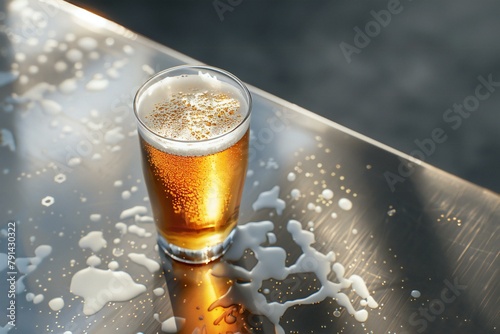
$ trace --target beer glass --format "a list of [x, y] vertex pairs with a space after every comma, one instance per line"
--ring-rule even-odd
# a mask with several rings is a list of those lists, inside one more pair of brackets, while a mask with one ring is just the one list
[[137, 120], [144, 176], [158, 233], [158, 242], [164, 252], [179, 261], [190, 263], [206, 263], [221, 256], [230, 245], [237, 222], [241, 198], [247, 169], [250, 115], [251, 111], [251, 95], [243, 83], [233, 75], [221, 69], [205, 66], [189, 66], [185, 65], [165, 70], [153, 76], [138, 90], [134, 102], [134, 112]]

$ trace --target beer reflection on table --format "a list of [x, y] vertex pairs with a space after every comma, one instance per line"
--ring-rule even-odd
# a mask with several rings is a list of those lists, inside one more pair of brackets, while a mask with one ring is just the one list
[[270, 325], [265, 317], [252, 314], [246, 310], [245, 305], [235, 304], [228, 307], [213, 306], [229, 289], [234, 283], [231, 279], [219, 277], [212, 275], [212, 268], [220, 262], [220, 260], [201, 265], [186, 264], [173, 260], [162, 252], [160, 252], [164, 272], [174, 316], [182, 320], [178, 327], [178, 333], [201, 334], [222, 333], [226, 334], [231, 333], [265, 333], [265, 326]]

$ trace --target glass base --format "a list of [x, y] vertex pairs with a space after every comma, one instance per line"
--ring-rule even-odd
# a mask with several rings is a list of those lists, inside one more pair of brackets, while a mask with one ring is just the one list
[[221, 257], [227, 250], [232, 243], [235, 230], [233, 230], [223, 242], [210, 247], [202, 248], [204, 249], [195, 250], [183, 248], [170, 243], [164, 238], [159, 235], [158, 238], [158, 243], [161, 249], [169, 256], [175, 260], [186, 263], [193, 264], [199, 264], [208, 263]]

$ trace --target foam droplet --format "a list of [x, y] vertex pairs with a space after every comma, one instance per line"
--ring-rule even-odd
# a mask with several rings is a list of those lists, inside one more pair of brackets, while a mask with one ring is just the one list
[[113, 270], [115, 270], [119, 268], [119, 263], [116, 261], [112, 261], [108, 263], [108, 269]]
[[26, 294], [26, 301], [31, 302], [32, 302], [35, 296], [34, 293], [29, 292], [29, 293]]
[[146, 214], [147, 212], [147, 208], [144, 206], [136, 206], [129, 209], [127, 209], [121, 212], [120, 217], [120, 219], [125, 219], [139, 215]]
[[152, 236], [152, 233], [148, 232], [147, 231], [147, 230], [136, 225], [130, 225], [128, 228], [128, 232], [129, 232], [136, 235], [140, 237], [148, 237]]
[[56, 72], [61, 72], [65, 71], [68, 67], [68, 65], [63, 61], [57, 61], [54, 65], [54, 70], [55, 68]]
[[39, 294], [35, 296], [34, 295], [33, 302], [34, 304], [38, 304], [42, 302], [44, 300], [44, 296], [43, 294]]
[[285, 202], [279, 198], [278, 199], [279, 195], [280, 187], [275, 185], [271, 190], [260, 193], [256, 201], [252, 205], [253, 210], [256, 211], [260, 210], [264, 208], [274, 208], [279, 215], [281, 215], [283, 211], [286, 206]]
[[40, 100], [40, 104], [47, 115], [56, 115], [60, 113], [61, 113], [62, 109], [61, 105], [55, 101], [44, 99], [45, 100]]
[[109, 84], [109, 80], [108, 80], [104, 78], [94, 78], [85, 85], [86, 89], [90, 91], [101, 91], [107, 88]]
[[121, 127], [116, 127], [114, 128], [109, 130], [105, 133], [104, 140], [107, 144], [114, 145], [120, 142], [121, 141], [126, 137], [121, 133], [122, 129]]
[[365, 322], [368, 318], [368, 312], [365, 310], [358, 310], [360, 311], [356, 311], [354, 314], [355, 319], [359, 322]]
[[121, 222], [119, 222], [115, 224], [115, 228], [119, 231], [122, 236], [126, 234], [127, 232], [127, 225]]
[[97, 256], [93, 255], [89, 257], [86, 262], [87, 264], [88, 265], [92, 267], [96, 267], [100, 265], [101, 263], [101, 259]]
[[69, 159], [68, 164], [69, 167], [75, 167], [81, 164], [82, 160], [80, 157], [73, 157]]
[[301, 194], [300, 190], [298, 189], [293, 189], [290, 194], [291, 196], [294, 200], [298, 200], [300, 198]]
[[322, 195], [324, 199], [329, 200], [333, 198], [334, 194], [332, 190], [328, 189], [324, 189], [322, 192]]
[[49, 301], [48, 304], [50, 308], [54, 311], [58, 311], [62, 309], [64, 306], [64, 301], [62, 298], [58, 297], [59, 298], [54, 298]]
[[132, 261], [147, 268], [149, 272], [153, 273], [159, 270], [161, 268], [160, 267], [159, 263], [149, 258], [144, 254], [132, 253], [128, 254], [128, 256]]
[[101, 215], [99, 214], [91, 214], [90, 216], [90, 220], [93, 222], [97, 222], [101, 220]]
[[96, 49], [98, 45], [98, 43], [96, 39], [91, 37], [84, 37], [79, 39], [78, 44], [79, 47], [87, 51], [90, 51]]
[[70, 291], [74, 294], [83, 298], [84, 302], [83, 313], [88, 316], [96, 313], [104, 307], [109, 302], [115, 302], [126, 301], [131, 299], [146, 291], [146, 286], [135, 283], [132, 278], [128, 273], [121, 271], [117, 271], [103, 270], [92, 267], [88, 267], [75, 273], [71, 280]]
[[59, 84], [59, 89], [62, 93], [67, 94], [68, 94], [72, 93], [78, 89], [78, 85], [76, 79], [74, 78], [70, 78], [65, 80]]
[[345, 198], [341, 198], [338, 202], [339, 207], [343, 210], [348, 211], [352, 209], [352, 203], [349, 199]]
[[83, 58], [83, 54], [80, 50], [76, 49], [71, 49], [66, 52], [66, 58], [70, 61], [75, 63], [82, 60]]
[[102, 248], [106, 247], [107, 243], [105, 239], [103, 237], [103, 233], [100, 231], [91, 231], [85, 236], [80, 239], [79, 243], [79, 247], [84, 248], [90, 248], [93, 252], [97, 252], [101, 250]]

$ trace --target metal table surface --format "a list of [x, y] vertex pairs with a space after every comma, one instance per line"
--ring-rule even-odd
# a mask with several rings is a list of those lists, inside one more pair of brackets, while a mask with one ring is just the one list
[[[251, 86], [254, 101], [249, 169], [241, 208], [238, 246], [249, 246], [242, 252], [235, 251], [221, 261], [204, 266], [189, 266], [173, 262], [158, 253], [149, 204], [140, 166], [138, 140], [131, 105], [136, 90], [145, 79], [160, 69], [197, 61], [148, 40], [120, 26], [64, 2], [17, 0], [0, 3], [0, 34], [0, 333], [232, 333], [483, 333], [495, 333], [499, 327], [498, 254], [498, 223], [500, 219], [500, 197], [351, 131]], [[79, 289], [71, 286], [77, 276], [81, 279]], [[434, 140], [439, 141], [443, 133], [436, 132]], [[330, 286], [330, 295], [320, 296]]]

